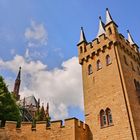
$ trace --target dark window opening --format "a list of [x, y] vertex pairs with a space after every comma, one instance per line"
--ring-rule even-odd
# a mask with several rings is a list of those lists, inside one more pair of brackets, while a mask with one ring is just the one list
[[122, 57], [124, 57], [124, 61], [127, 66], [128, 64], [128, 63], [125, 55]]
[[135, 89], [138, 91], [140, 91], [140, 85], [139, 80], [138, 82], [135, 78], [134, 81]]
[[90, 63], [88, 66], [88, 75], [89, 75], [93, 73], [92, 69], [92, 65]]
[[101, 110], [100, 113], [100, 123], [101, 127], [105, 126], [106, 124], [106, 116], [104, 110]]
[[134, 66], [131, 60], [131, 66], [133, 71], [135, 71]]
[[111, 110], [108, 108], [107, 107], [106, 112], [108, 124], [109, 125], [111, 125], [113, 123]]
[[80, 53], [82, 53], [83, 52], [82, 45], [80, 48]]
[[100, 60], [98, 60], [97, 63], [97, 70], [100, 70], [102, 67]]
[[112, 33], [112, 32], [111, 28], [108, 28], [108, 32], [110, 36]]
[[111, 63], [111, 59], [109, 55], [107, 55], [106, 58], [106, 65], [112, 64]]

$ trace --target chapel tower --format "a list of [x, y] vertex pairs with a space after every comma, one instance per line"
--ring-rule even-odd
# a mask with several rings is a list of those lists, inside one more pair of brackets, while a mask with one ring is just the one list
[[84, 95], [85, 117], [85, 121], [89, 126], [93, 136], [92, 136], [94, 140], [135, 140], [140, 139], [140, 57], [138, 47], [134, 41], [128, 30], [128, 39], [125, 39], [123, 35], [119, 33], [117, 24], [115, 23], [110, 14], [108, 9], [106, 9], [106, 24], [103, 23], [101, 17], [99, 19], [99, 30], [96, 38], [91, 42], [87, 42], [83, 29], [81, 28], [80, 40], [78, 44], [77, 43], [78, 51], [79, 63], [81, 64], [82, 68], [83, 85]]

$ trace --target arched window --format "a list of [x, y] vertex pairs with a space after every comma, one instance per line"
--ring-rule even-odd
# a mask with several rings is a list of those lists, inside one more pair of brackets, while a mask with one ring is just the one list
[[97, 70], [100, 70], [102, 67], [100, 60], [98, 60], [96, 66], [97, 64]]
[[131, 66], [133, 71], [135, 71], [132, 61], [131, 62]]
[[139, 75], [140, 74], [139, 67], [137, 65], [137, 69]]
[[106, 110], [107, 121], [108, 125], [111, 125], [113, 123], [111, 110], [108, 108]]
[[101, 127], [105, 126], [107, 124], [106, 119], [106, 115], [103, 109], [102, 111], [101, 109], [100, 114], [100, 123]]
[[137, 90], [140, 90], [140, 84], [137, 80]]
[[123, 57], [124, 57], [124, 61], [126, 65], [128, 65], [125, 54]]
[[112, 33], [112, 31], [110, 27], [109, 26], [108, 31], [109, 35], [113, 34]]
[[80, 53], [82, 53], [83, 52], [82, 45], [80, 48]]
[[134, 78], [134, 84], [137, 91], [137, 82]]
[[93, 73], [92, 69], [92, 65], [90, 63], [88, 66], [88, 75], [89, 75]]
[[111, 59], [109, 55], [107, 55], [106, 58], [106, 65], [112, 64], [111, 63]]

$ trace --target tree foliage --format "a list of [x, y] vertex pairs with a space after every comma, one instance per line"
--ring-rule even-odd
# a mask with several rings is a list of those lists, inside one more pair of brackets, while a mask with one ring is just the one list
[[7, 121], [5, 120], [15, 121], [19, 120], [20, 116], [19, 109], [17, 105], [16, 106], [16, 102], [15, 100], [12, 96], [12, 94], [8, 91], [8, 87], [6, 85], [2, 76], [0, 76], [0, 120], [2, 120], [2, 122]]

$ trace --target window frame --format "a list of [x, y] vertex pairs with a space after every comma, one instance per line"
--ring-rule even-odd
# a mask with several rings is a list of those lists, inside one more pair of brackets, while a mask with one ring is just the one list
[[112, 113], [110, 108], [107, 108], [106, 111], [107, 121], [108, 125], [112, 125], [113, 124]]
[[80, 53], [83, 53], [83, 48], [84, 47], [80, 46]]
[[93, 73], [93, 69], [91, 64], [89, 64], [88, 67], [88, 75], [91, 75]]
[[134, 66], [132, 61], [130, 61], [132, 70], [135, 71]]
[[98, 59], [96, 63], [96, 65], [97, 71], [101, 69], [102, 69], [102, 65], [100, 60]]
[[112, 63], [110, 55], [106, 55], [106, 64], [107, 66], [111, 64]]
[[110, 27], [108, 29], [108, 34], [111, 35], [112, 33], [112, 31]]
[[124, 61], [127, 66], [128, 64], [128, 63], [125, 55], [123, 55]]
[[102, 109], [100, 112], [100, 126], [101, 128], [106, 126], [107, 125], [107, 121], [105, 111]]

